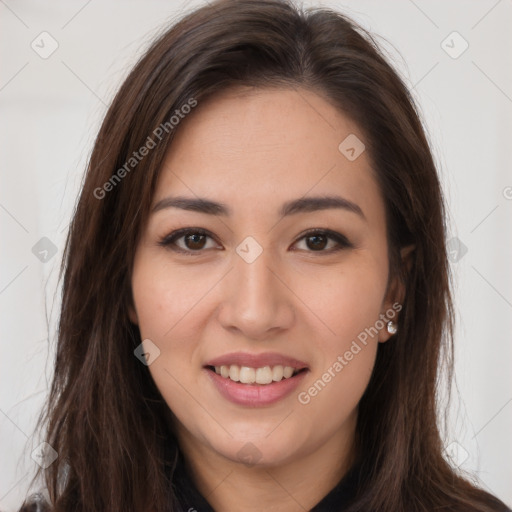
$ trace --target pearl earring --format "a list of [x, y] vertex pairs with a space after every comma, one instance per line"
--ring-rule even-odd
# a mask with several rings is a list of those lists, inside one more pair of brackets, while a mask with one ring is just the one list
[[390, 320], [387, 324], [387, 329], [388, 333], [392, 335], [396, 334], [397, 330], [397, 325], [395, 322], [391, 321]]

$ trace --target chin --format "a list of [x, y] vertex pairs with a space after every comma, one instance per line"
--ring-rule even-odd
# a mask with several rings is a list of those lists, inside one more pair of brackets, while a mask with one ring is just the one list
[[242, 464], [248, 467], [253, 467], [268, 468], [282, 465], [293, 461], [299, 454], [301, 443], [295, 436], [290, 436], [291, 433], [283, 430], [279, 435], [275, 432], [269, 435], [270, 428], [252, 435], [238, 436], [220, 441], [218, 438], [212, 440], [210, 444], [211, 448], [221, 456], [233, 462]]

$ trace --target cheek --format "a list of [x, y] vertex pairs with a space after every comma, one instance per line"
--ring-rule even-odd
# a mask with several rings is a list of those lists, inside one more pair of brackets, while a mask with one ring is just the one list
[[[325, 327], [319, 340], [321, 352], [327, 354], [331, 357], [349, 349], [352, 340], [365, 337], [364, 333], [376, 334], [372, 328], [379, 319], [386, 286], [387, 276], [384, 265], [371, 265], [355, 265], [325, 274], [323, 278], [315, 279], [314, 284], [304, 276], [303, 283], [303, 288], [308, 304], [312, 311], [318, 312], [318, 316]], [[369, 339], [378, 339], [367, 334]]]
[[197, 364], [195, 356], [199, 349], [197, 332], [201, 313], [201, 298], [211, 286], [210, 278], [191, 280], [190, 273], [182, 272], [177, 267], [169, 268], [168, 264], [159, 257], [148, 258], [144, 252], [139, 261], [136, 260], [132, 277], [132, 289], [141, 339], [150, 339], [159, 349], [159, 355], [148, 368], [151, 375], [166, 402], [173, 411], [186, 412], [190, 410], [191, 391], [196, 399], [201, 400], [200, 396], [196, 397], [197, 389], [190, 384], [191, 375], [190, 368]]
[[141, 335], [147, 337], [161, 340], [172, 338], [173, 333], [178, 330], [182, 331], [190, 322], [192, 316], [195, 321], [198, 317], [196, 309], [207, 289], [211, 287], [210, 280], [205, 274], [201, 273], [201, 279], [191, 279], [190, 272], [182, 271], [178, 268], [169, 266], [161, 257], [151, 258], [142, 256], [140, 263], [136, 262], [132, 278], [132, 285], [134, 301]]
[[304, 384], [298, 397], [298, 402], [304, 406], [304, 412], [315, 415], [327, 410], [332, 411], [328, 420], [333, 426], [355, 409], [368, 384], [373, 368], [378, 345], [377, 332], [381, 304], [385, 289], [385, 281], [379, 269], [368, 266], [363, 269], [352, 268], [350, 273], [340, 273], [336, 276], [331, 276], [329, 284], [325, 286], [322, 295], [318, 292], [309, 294], [310, 303], [315, 311], [321, 311], [322, 322], [327, 326], [322, 336], [316, 337], [316, 352], [321, 355], [309, 379]]
[[150, 339], [159, 349], [159, 357], [148, 367], [153, 379], [170, 407], [177, 410], [190, 410], [190, 397], [184, 390], [195, 395], [201, 393], [201, 389], [196, 386], [197, 371], [201, 366], [201, 332], [205, 327], [208, 317], [208, 290], [212, 289], [219, 279], [215, 272], [199, 272], [193, 268], [182, 268], [168, 263], [165, 256], [155, 255], [142, 251], [140, 260], [136, 261], [132, 278], [132, 287], [139, 328], [142, 339]]

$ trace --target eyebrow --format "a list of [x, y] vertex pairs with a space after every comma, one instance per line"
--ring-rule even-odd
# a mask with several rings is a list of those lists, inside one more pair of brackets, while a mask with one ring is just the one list
[[[365, 216], [361, 208], [355, 203], [340, 196], [320, 196], [314, 197], [301, 198], [285, 202], [282, 206], [279, 213], [281, 217], [297, 214], [336, 208], [354, 213], [366, 220]], [[193, 198], [179, 196], [177, 197], [168, 197], [158, 201], [152, 209], [152, 213], [169, 208], [174, 208], [217, 216], [230, 216], [232, 211], [226, 204], [199, 197]]]

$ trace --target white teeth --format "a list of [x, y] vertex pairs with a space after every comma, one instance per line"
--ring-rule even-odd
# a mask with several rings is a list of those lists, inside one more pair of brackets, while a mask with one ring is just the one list
[[293, 367], [287, 366], [277, 365], [273, 367], [267, 366], [258, 368], [254, 368], [243, 366], [239, 366], [233, 364], [229, 366], [225, 365], [215, 367], [215, 372], [225, 378], [228, 378], [236, 382], [240, 382], [246, 384], [252, 384], [254, 383], [263, 385], [281, 381], [283, 378], [286, 379], [292, 377], [296, 371]]
[[288, 378], [292, 376], [294, 371], [295, 370], [291, 367], [286, 366], [285, 368], [284, 366], [283, 372], [284, 378]]
[[234, 381], [237, 382], [240, 380], [240, 368], [236, 365], [231, 365], [229, 371], [229, 378]]
[[279, 382], [278, 381], [282, 380], [283, 376], [283, 366], [279, 365], [278, 365], [273, 368], [272, 375], [273, 381]]
[[240, 367], [240, 372], [239, 376], [240, 378], [240, 382], [246, 384], [254, 383], [256, 380], [256, 372], [254, 368], [246, 367]]
[[273, 382], [271, 368], [268, 366], [265, 367], [257, 369], [255, 379], [256, 383], [261, 384], [268, 384], [272, 382]]

